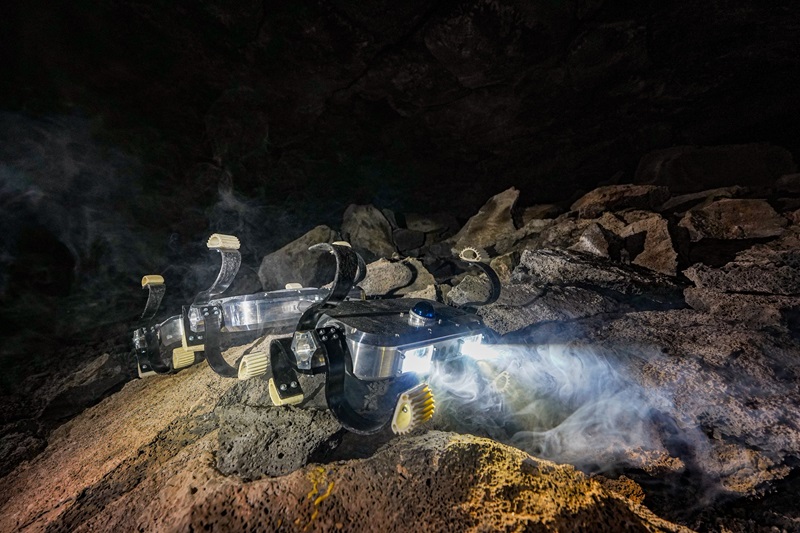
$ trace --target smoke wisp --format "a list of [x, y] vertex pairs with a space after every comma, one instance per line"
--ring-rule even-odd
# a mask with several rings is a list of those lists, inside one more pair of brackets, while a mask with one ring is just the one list
[[445, 428], [485, 435], [508, 443], [544, 459], [569, 463], [588, 473], [615, 474], [625, 469], [676, 472], [686, 469], [683, 460], [707, 451], [707, 438], [696, 428], [682, 427], [670, 416], [673, 390], [645, 388], [627, 375], [619, 361], [588, 346], [546, 344], [533, 346], [515, 345], [484, 345], [470, 356], [439, 363], [430, 377], [431, 386], [435, 389], [440, 422]]

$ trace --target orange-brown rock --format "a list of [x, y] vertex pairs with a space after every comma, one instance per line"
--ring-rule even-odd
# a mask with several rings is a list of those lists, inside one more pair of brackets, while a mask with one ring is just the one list
[[[286, 476], [246, 482], [235, 476], [224, 476], [215, 467], [218, 442], [214, 408], [218, 400], [236, 381], [219, 379], [204, 363], [175, 375], [136, 381], [59, 428], [51, 437], [48, 448], [31, 462], [23, 464], [0, 482], [0, 531], [245, 531], [590, 531], [684, 531], [681, 527], [660, 519], [641, 505], [609, 491], [571, 467], [538, 460], [521, 451], [486, 439], [433, 431], [392, 441], [370, 458], [323, 465], [309, 465]], [[230, 350], [229, 356], [235, 357], [242, 350]]]

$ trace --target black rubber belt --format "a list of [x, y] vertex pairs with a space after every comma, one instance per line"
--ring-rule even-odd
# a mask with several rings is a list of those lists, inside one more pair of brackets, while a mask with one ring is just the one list
[[296, 371], [293, 369], [291, 364], [293, 357], [291, 349], [291, 339], [274, 339], [270, 344], [270, 362], [275, 388], [279, 397], [284, 400], [288, 398], [303, 394]]
[[331, 290], [324, 299], [305, 310], [296, 327], [296, 331], [307, 331], [315, 329], [318, 321], [325, 311], [335, 307], [347, 297], [355, 284], [365, 276], [366, 269], [363, 259], [354, 251], [350, 247], [325, 243], [321, 243], [308, 248], [312, 251], [327, 251], [333, 253], [336, 259], [337, 268], [335, 277], [332, 284]]
[[[143, 328], [145, 332], [146, 347], [138, 351], [140, 366], [144, 372], [153, 371], [159, 374], [164, 374], [169, 373], [172, 369], [171, 365], [164, 362], [161, 356], [160, 345], [157, 333], [154, 327]], [[145, 360], [145, 365], [141, 365], [142, 360]]]
[[208, 306], [199, 308], [204, 319], [205, 339], [205, 345], [204, 347], [205, 357], [210, 367], [220, 376], [232, 378], [238, 377], [238, 369], [229, 364], [222, 356], [221, 343], [221, 324], [222, 312], [220, 307], [212, 306]]
[[320, 335], [323, 344], [323, 353], [327, 366], [326, 385], [325, 389], [328, 406], [345, 429], [354, 433], [364, 435], [377, 433], [385, 427], [390, 421], [391, 416], [383, 420], [368, 418], [357, 412], [347, 401], [345, 397], [345, 372], [347, 361], [348, 351], [343, 333], [335, 328], [328, 328], [325, 335]]
[[487, 276], [491, 285], [491, 291], [489, 296], [485, 301], [468, 302], [458, 306], [460, 307], [481, 307], [495, 302], [499, 298], [501, 291], [501, 284], [499, 278], [494, 270], [487, 264], [480, 262], [463, 261], [463, 263], [469, 266], [474, 266], [480, 268]]
[[145, 308], [141, 316], [141, 320], [148, 321], [148, 322], [152, 320], [159, 308], [165, 294], [166, 288], [165, 284], [159, 284], [157, 285], [147, 285], [148, 291], [148, 299], [146, 303]]

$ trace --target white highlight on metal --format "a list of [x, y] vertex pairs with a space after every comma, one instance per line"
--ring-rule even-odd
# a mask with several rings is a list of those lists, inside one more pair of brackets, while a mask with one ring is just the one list
[[461, 351], [462, 354], [477, 361], [482, 361], [495, 360], [499, 358], [501, 354], [494, 346], [483, 343], [483, 335], [477, 335], [465, 338], [462, 342]]
[[430, 345], [403, 351], [402, 372], [411, 372], [419, 374], [429, 374], [432, 365], [433, 345]]

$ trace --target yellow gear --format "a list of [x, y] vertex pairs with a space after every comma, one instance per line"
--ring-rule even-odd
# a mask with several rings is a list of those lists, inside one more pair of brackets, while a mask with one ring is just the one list
[[404, 434], [409, 432], [416, 427], [430, 420], [433, 416], [435, 408], [435, 403], [432, 391], [426, 383], [422, 383], [401, 394], [395, 409], [391, 424], [392, 431], [396, 434]]

